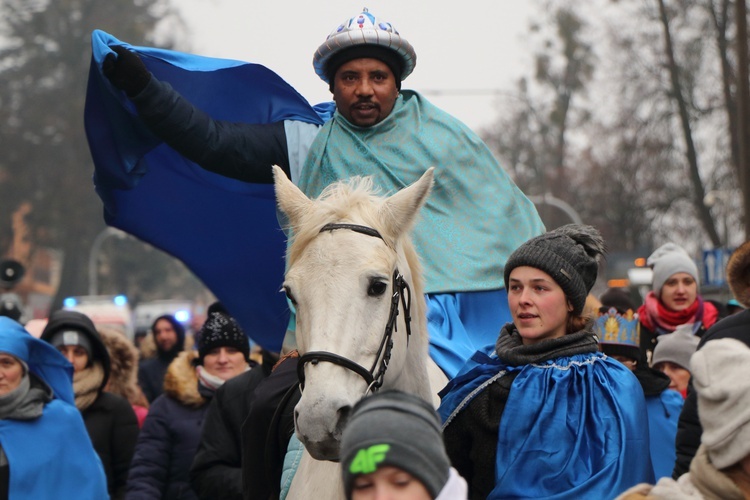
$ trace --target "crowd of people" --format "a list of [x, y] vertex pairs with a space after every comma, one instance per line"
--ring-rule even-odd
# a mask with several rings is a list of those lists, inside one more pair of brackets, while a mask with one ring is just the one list
[[[647, 261], [653, 272], [652, 290], [643, 298], [625, 289], [609, 289], [598, 297], [592, 295], [607, 245], [594, 227], [575, 223], [546, 232], [535, 209], [472, 131], [415, 92], [401, 89], [401, 82], [415, 69], [416, 52], [393, 27], [365, 10], [337, 27], [313, 56], [315, 72], [328, 84], [337, 108], [323, 124], [291, 118], [269, 123], [236, 123], [214, 119], [154, 75], [138, 53], [123, 45], [110, 46], [96, 68], [115, 92], [123, 92], [150, 135], [148, 141], [161, 141], [210, 172], [252, 183], [273, 183], [271, 166], [275, 164], [311, 198], [332, 182], [365, 173], [385, 191], [397, 191], [437, 163], [436, 187], [415, 230], [415, 242], [424, 263], [432, 356], [451, 381], [440, 393], [439, 407], [400, 391], [374, 392], [349, 409], [339, 448], [343, 494], [346, 499], [657, 498], [750, 498], [750, 417], [747, 409], [750, 311], [750, 241], [733, 253], [727, 271], [735, 315], [701, 297], [698, 267], [686, 251], [671, 241], [656, 249]], [[53, 311], [38, 339], [14, 318], [0, 317], [0, 498], [256, 499], [283, 498], [294, 469], [285, 460], [294, 440], [294, 407], [298, 399], [297, 352], [262, 351], [261, 364], [251, 359], [249, 336], [221, 302], [214, 303], [198, 331], [190, 332], [171, 315], [158, 316], [149, 329], [155, 352], [150, 358], [123, 335], [71, 310]]]
[[[652, 353], [644, 352], [640, 335], [645, 331], [633, 293], [625, 289], [608, 289], [598, 297], [599, 308], [592, 314], [586, 310], [605, 249], [600, 234], [591, 226], [567, 225], [528, 240], [509, 256], [504, 275], [513, 319], [501, 329], [495, 343], [476, 353], [442, 391], [440, 407], [400, 391], [386, 391], [363, 398], [350, 412], [341, 441], [341, 471], [345, 498], [481, 499], [488, 498], [745, 498], [750, 491], [750, 423], [743, 409], [748, 396], [745, 373], [749, 359], [750, 241], [739, 248], [731, 257], [727, 280], [742, 310], [720, 318], [702, 332], [689, 321], [657, 334]], [[251, 359], [249, 338], [220, 302], [216, 302], [198, 331], [189, 333], [169, 314], [155, 319], [150, 332], [155, 345], [174, 354], [161, 379], [137, 385], [137, 372], [151, 373], [158, 352], [147, 359], [122, 332], [97, 324], [79, 311], [53, 311], [38, 339], [9, 317], [0, 317], [0, 488], [8, 498], [46, 498], [70, 488], [85, 498], [284, 498], [280, 472], [268, 473], [282, 463], [293, 429], [293, 408], [298, 396], [295, 351], [280, 359], [266, 351], [260, 364]], [[697, 272], [666, 293], [689, 298], [677, 301], [684, 311], [701, 302]], [[163, 392], [149, 403], [143, 390], [156, 384]], [[662, 301], [664, 284], [655, 280], [650, 294]], [[39, 459], [57, 463], [40, 476]], [[171, 342], [162, 341], [166, 324]]]

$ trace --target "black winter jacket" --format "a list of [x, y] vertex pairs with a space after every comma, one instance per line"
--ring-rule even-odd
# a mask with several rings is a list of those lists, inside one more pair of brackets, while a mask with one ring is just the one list
[[139, 430], [137, 419], [131, 405], [122, 397], [104, 391], [82, 414], [85, 425], [94, 447], [102, 462], [108, 481], [108, 488], [113, 499], [123, 498], [131, 460], [132, 459]]
[[259, 366], [241, 374], [227, 381], [217, 390], [205, 416], [201, 440], [190, 471], [191, 485], [199, 498], [209, 500], [242, 500], [242, 450], [240, 438], [242, 425], [248, 415], [255, 388], [265, 376], [263, 368]]
[[243, 493], [245, 500], [264, 500], [278, 498], [280, 488], [283, 463], [289, 440], [294, 432], [294, 424], [293, 411], [301, 395], [298, 387], [297, 366], [299, 357], [284, 358], [275, 368], [272, 373], [261, 381], [256, 389], [248, 417], [243, 424], [241, 432], [243, 449], [242, 474]]

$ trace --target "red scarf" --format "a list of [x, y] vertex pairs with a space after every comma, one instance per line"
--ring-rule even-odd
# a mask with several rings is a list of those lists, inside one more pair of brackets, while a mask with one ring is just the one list
[[712, 303], [703, 301], [699, 295], [691, 306], [681, 311], [675, 311], [668, 308], [652, 291], [648, 293], [643, 305], [638, 310], [639, 318], [644, 327], [659, 334], [672, 332], [680, 325], [691, 323], [695, 325], [694, 332], [701, 326], [708, 328], [714, 324], [718, 318], [718, 311]]

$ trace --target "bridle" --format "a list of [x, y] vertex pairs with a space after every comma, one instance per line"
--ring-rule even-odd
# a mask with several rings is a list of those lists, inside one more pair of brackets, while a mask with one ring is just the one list
[[[299, 357], [297, 368], [300, 391], [304, 390], [305, 380], [304, 368], [307, 363], [317, 364], [322, 361], [329, 362], [341, 366], [358, 374], [366, 381], [368, 387], [366, 393], [375, 392], [382, 386], [384, 377], [391, 355], [393, 344], [393, 332], [397, 330], [397, 319], [399, 312], [399, 302], [401, 302], [404, 312], [407, 337], [407, 346], [411, 333], [410, 323], [411, 319], [410, 313], [411, 295], [409, 286], [396, 268], [393, 274], [393, 289], [389, 316], [384, 331], [373, 365], [369, 370], [357, 363], [336, 353], [325, 351], [313, 351], [305, 353]], [[369, 236], [376, 237], [388, 244], [378, 231], [369, 227], [355, 224], [339, 223], [331, 223], [322, 227], [320, 232], [346, 229]]]

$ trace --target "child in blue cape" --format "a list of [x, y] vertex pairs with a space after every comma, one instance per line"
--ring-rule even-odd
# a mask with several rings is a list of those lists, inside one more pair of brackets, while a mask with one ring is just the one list
[[504, 326], [491, 353], [477, 352], [441, 393], [440, 415], [443, 420], [445, 443], [452, 465], [468, 481], [471, 499], [546, 498], [612, 498], [631, 486], [653, 477], [649, 454], [648, 426], [642, 424], [646, 411], [643, 392], [635, 376], [620, 363], [599, 352], [590, 321], [582, 315], [586, 297], [596, 281], [599, 261], [604, 252], [603, 238], [592, 226], [568, 225], [529, 240], [512, 253], [504, 269], [504, 279], [513, 322]]

